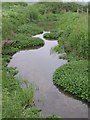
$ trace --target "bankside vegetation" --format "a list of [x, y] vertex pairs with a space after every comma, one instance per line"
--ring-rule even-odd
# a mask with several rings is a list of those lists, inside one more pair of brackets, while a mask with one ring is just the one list
[[[63, 57], [69, 61], [69, 64], [62, 67], [58, 68], [54, 74], [53, 79], [54, 83], [59, 86], [63, 88], [64, 88], [64, 90], [69, 92], [85, 100], [86, 101], [90, 102], [90, 98], [89, 87], [90, 87], [88, 84], [88, 58], [89, 49], [88, 36], [88, 16], [84, 13], [85, 14], [78, 13], [80, 14], [75, 13], [67, 12], [69, 13], [65, 13], [59, 16], [60, 18], [60, 19], [57, 25], [57, 29], [55, 30], [50, 33], [45, 34], [44, 37], [47, 39], [55, 40], [56, 38], [58, 41], [58, 46], [56, 46], [53, 48], [52, 49], [58, 53], [66, 53], [66, 55], [61, 57], [63, 58]], [[81, 67], [83, 66], [84, 68]], [[68, 69], [67, 67], [68, 65]], [[66, 87], [65, 85], [66, 83]], [[73, 86], [74, 84], [74, 88]]]
[[[33, 35], [43, 32], [42, 31], [41, 27], [40, 30], [34, 22], [33, 25], [30, 21], [29, 17], [29, 13], [26, 13], [27, 10], [26, 10], [27, 4], [25, 3], [2, 3], [2, 25], [2, 72], [2, 92], [3, 96], [2, 103], [2, 117], [5, 118], [15, 118], [17, 117], [22, 118], [26, 117], [31, 118], [36, 117], [37, 119], [40, 115], [39, 114], [40, 110], [36, 108], [33, 102], [33, 89], [32, 85], [23, 89], [19, 86], [21, 86], [21, 83], [13, 77], [17, 73], [15, 69], [9, 68], [7, 68], [7, 65], [10, 60], [10, 59], [14, 53], [18, 51], [26, 48], [27, 49], [43, 46], [44, 44], [44, 43], [41, 39], [37, 38], [32, 38], [32, 34]], [[32, 19], [34, 19], [33, 16]], [[26, 11], [24, 11], [25, 9]], [[28, 29], [27, 27], [28, 25]]]
[[[72, 10], [73, 12], [70, 11], [71, 7], [69, 10], [69, 11], [63, 14], [57, 15], [58, 17], [58, 21], [56, 25], [57, 27], [53, 30], [51, 30], [51, 33], [48, 33], [44, 34], [44, 36], [46, 39], [53, 40], [58, 40], [58, 45], [51, 49], [53, 50], [60, 54], [62, 53], [62, 56], [59, 58], [64, 58], [68, 60], [70, 64], [64, 65], [56, 70], [53, 76], [53, 82], [59, 87], [61, 87], [65, 90], [63, 91], [67, 91], [75, 95], [88, 102], [90, 102], [90, 93], [89, 91], [90, 87], [88, 84], [88, 58], [89, 49], [88, 36], [88, 16], [84, 10], [84, 13], [77, 13], [76, 11]], [[79, 7], [81, 7], [80, 5]]]

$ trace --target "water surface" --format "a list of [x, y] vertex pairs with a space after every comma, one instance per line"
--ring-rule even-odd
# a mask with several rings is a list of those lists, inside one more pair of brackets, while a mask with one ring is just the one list
[[9, 66], [14, 67], [16, 67], [19, 72], [17, 75], [18, 78], [21, 79], [25, 80], [30, 83], [34, 83], [33, 84], [35, 88], [34, 100], [35, 104], [38, 108], [42, 109], [42, 112], [43, 116], [46, 116], [50, 114], [54, 114], [63, 116], [65, 118], [87, 118], [88, 116], [88, 106], [80, 101], [68, 96], [63, 93], [59, 91], [53, 83], [52, 76], [54, 71], [60, 66], [67, 64], [67, 60], [59, 59], [57, 54], [53, 53], [53, 54], [50, 52], [52, 47], [56, 46], [58, 44], [57, 41], [52, 41], [46, 40], [42, 37], [45, 32], [42, 34], [40, 34], [32, 37], [38, 37], [44, 40], [45, 44], [44, 46], [38, 49], [30, 50], [26, 50], [18, 52], [15, 54], [13, 56], [9, 64]]

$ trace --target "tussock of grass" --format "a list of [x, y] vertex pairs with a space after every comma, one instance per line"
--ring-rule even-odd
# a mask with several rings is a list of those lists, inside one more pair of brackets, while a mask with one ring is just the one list
[[33, 117], [37, 117], [39, 116], [39, 112], [38, 111], [33, 105], [33, 91], [32, 86], [29, 86], [29, 87], [22, 90], [20, 87], [20, 85], [19, 81], [18, 81], [13, 77], [16, 73], [17, 72], [13, 69], [9, 68], [2, 68], [4, 69], [2, 78], [3, 80], [3, 87], [2, 85], [3, 91], [2, 89], [3, 98], [2, 103], [3, 101], [2, 106], [3, 107], [2, 111], [3, 109], [2, 113], [2, 117], [6, 118], [10, 118], [13, 117], [11, 118], [21, 117], [19, 118], [24, 117], [28, 117], [29, 114], [29, 118], [31, 115], [31, 119]]

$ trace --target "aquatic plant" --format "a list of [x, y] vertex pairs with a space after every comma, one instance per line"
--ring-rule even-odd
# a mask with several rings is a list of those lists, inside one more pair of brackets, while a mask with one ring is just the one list
[[53, 30], [55, 31], [52, 31], [49, 33], [44, 34], [44, 38], [51, 40], [57, 40], [59, 37], [60, 36], [58, 31], [57, 30]]
[[86, 102], [90, 102], [90, 95], [89, 88], [90, 90], [89, 86], [90, 87], [88, 83], [88, 61], [86, 60], [80, 60], [78, 61], [74, 61], [60, 67], [56, 70], [53, 76], [53, 81], [56, 86], [61, 87], [65, 90], [63, 91], [68, 91], [70, 93], [79, 97], [83, 100], [88, 101]]

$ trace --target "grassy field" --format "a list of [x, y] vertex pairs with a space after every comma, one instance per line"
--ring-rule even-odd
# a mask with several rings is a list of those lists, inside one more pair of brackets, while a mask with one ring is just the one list
[[[23, 90], [20, 87], [20, 82], [14, 78], [14, 76], [17, 72], [13, 69], [11, 68], [7, 68], [7, 65], [11, 58], [13, 54], [17, 52], [18, 51], [25, 49], [30, 49], [42, 47], [44, 44], [43, 40], [42, 40], [38, 38], [32, 38], [32, 36], [43, 32], [44, 30], [51, 31], [51, 33], [49, 34], [45, 34], [44, 37], [52, 40], [57, 39], [59, 45], [52, 49], [55, 49], [53, 50], [59, 53], [66, 52], [66, 57], [70, 62], [67, 64], [57, 69], [54, 74], [53, 79], [55, 85], [65, 88], [63, 89], [79, 97], [88, 102], [90, 102], [90, 93], [88, 97], [88, 41], [88, 18], [85, 12], [84, 14], [79, 13], [79, 14], [75, 13], [77, 5], [72, 3], [71, 8], [69, 4], [56, 3], [50, 3], [49, 5], [46, 3], [41, 3], [30, 5], [29, 6], [25, 3], [11, 3], [7, 2], [9, 3], [3, 3], [2, 6], [2, 72], [3, 70], [2, 79], [2, 91], [3, 97], [2, 101], [3, 103], [2, 110], [3, 112], [2, 117], [5, 118], [17, 118], [15, 117], [22, 118], [36, 118], [41, 117], [39, 113], [40, 111], [34, 106], [33, 101], [33, 87], [32, 85], [28, 87]], [[64, 12], [67, 7], [72, 12]], [[53, 115], [51, 115], [51, 118], [56, 117]], [[69, 8], [67, 6], [69, 5]]]

